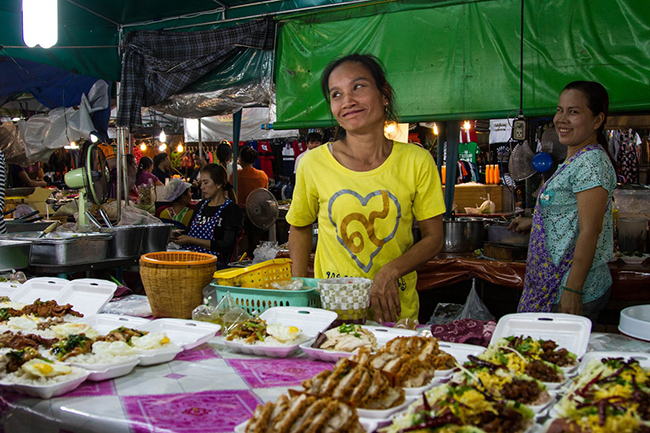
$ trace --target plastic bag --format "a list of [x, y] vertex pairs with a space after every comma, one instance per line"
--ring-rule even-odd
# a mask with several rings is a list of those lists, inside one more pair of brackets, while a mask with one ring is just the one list
[[253, 251], [254, 258], [251, 264], [257, 264], [269, 260], [273, 260], [281, 249], [276, 241], [267, 241], [262, 243]]
[[225, 336], [237, 325], [251, 319], [253, 317], [240, 307], [235, 307], [237, 308], [232, 309], [222, 317], [221, 321], [222, 327], [222, 332]]
[[463, 307], [453, 320], [470, 319], [484, 321], [493, 320], [494, 316], [490, 312], [478, 295], [475, 287], [476, 279], [473, 279], [472, 288]]
[[101, 313], [136, 316], [137, 317], [152, 317], [152, 311], [147, 296], [141, 295], [129, 295], [117, 300], [109, 302], [100, 312]]
[[122, 209], [121, 219], [117, 226], [132, 225], [162, 224], [162, 221], [158, 218], [157, 218], [146, 211], [138, 208], [134, 206], [123, 206]]
[[294, 290], [292, 291], [307, 289], [312, 289], [308, 287], [305, 287], [301, 279], [292, 280], [272, 282], [271, 285], [274, 289], [285, 290]]

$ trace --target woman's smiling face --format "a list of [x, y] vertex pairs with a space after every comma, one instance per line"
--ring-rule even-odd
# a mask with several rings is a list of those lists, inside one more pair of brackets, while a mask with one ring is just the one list
[[329, 77], [328, 83], [331, 111], [342, 128], [349, 132], [362, 132], [379, 124], [383, 130], [385, 116], [384, 110], [387, 103], [386, 97], [379, 90], [370, 72], [362, 64], [352, 61], [343, 63], [334, 69]]
[[596, 141], [596, 135], [597, 131], [604, 119], [603, 113], [593, 113], [589, 108], [587, 104], [587, 99], [581, 90], [569, 89], [561, 93], [554, 120], [555, 129], [558, 134], [560, 143], [570, 147], [589, 144]]

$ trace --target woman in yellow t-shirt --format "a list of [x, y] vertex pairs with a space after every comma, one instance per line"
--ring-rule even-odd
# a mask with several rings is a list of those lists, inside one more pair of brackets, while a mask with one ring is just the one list
[[[400, 318], [418, 319], [419, 301], [415, 286], [417, 279], [415, 270], [441, 251], [443, 239], [442, 216], [445, 210], [440, 180], [433, 158], [428, 151], [415, 145], [393, 141], [384, 136], [384, 124], [396, 121], [393, 91], [378, 60], [368, 55], [353, 54], [329, 63], [322, 75], [321, 88], [340, 127], [335, 140], [308, 152], [298, 165], [292, 203], [285, 220], [290, 224], [289, 247], [294, 276], [306, 276], [309, 256], [312, 248], [312, 223], [318, 220], [319, 236], [314, 264], [315, 278], [350, 277], [364, 277], [374, 279], [370, 295], [371, 305], [377, 321], [395, 321]], [[412, 228], [416, 219], [423, 238], [414, 244]]]

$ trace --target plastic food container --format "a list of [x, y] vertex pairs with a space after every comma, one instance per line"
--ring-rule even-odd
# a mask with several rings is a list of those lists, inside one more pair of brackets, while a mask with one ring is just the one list
[[638, 305], [623, 309], [620, 314], [619, 326], [618, 328], [621, 333], [631, 337], [646, 341], [650, 341], [650, 305]]
[[337, 278], [321, 280], [318, 283], [322, 307], [329, 310], [334, 311], [338, 314], [338, 318], [334, 323], [334, 327], [344, 323], [364, 324], [366, 320], [368, 308], [370, 304], [370, 289], [372, 285], [372, 280], [364, 278], [350, 278]]

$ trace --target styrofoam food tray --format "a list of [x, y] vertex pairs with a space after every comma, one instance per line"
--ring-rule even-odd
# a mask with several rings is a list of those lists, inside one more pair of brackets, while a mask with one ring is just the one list
[[619, 258], [625, 262], [627, 264], [635, 265], [643, 263], [649, 256], [650, 258], [650, 254], [643, 254], [643, 256], [642, 257], [630, 256], [620, 256]]
[[394, 414], [407, 408], [413, 401], [412, 399], [406, 398], [404, 402], [397, 406], [390, 408], [381, 410], [373, 409], [368, 409], [356, 408], [357, 413], [359, 417], [367, 418], [376, 420], [380, 421], [383, 420], [387, 420]]
[[650, 305], [637, 305], [635, 306], [627, 307], [621, 311], [618, 329], [622, 333], [631, 337], [646, 341], [650, 341]]
[[104, 280], [88, 278], [83, 278], [70, 281], [63, 287], [58, 295], [54, 298], [58, 304], [71, 304], [74, 310], [83, 314], [84, 316], [96, 314], [111, 300], [118, 285], [113, 282]]
[[593, 352], [589, 352], [584, 355], [578, 368], [578, 374], [583, 373], [590, 361], [594, 359], [615, 358], [622, 358], [627, 361], [631, 358], [637, 360], [642, 368], [646, 369], [650, 369], [650, 353], [640, 352], [609, 351], [595, 351]]
[[[378, 425], [376, 421], [369, 419], [365, 419], [359, 418], [360, 423], [366, 432], [371, 433], [377, 431]], [[234, 433], [245, 433], [247, 424], [248, 424], [248, 419], [242, 423], [238, 425], [234, 428]]]
[[62, 278], [50, 277], [37, 277], [28, 280], [15, 290], [13, 294], [10, 295], [10, 299], [15, 302], [27, 304], [33, 303], [37, 299], [41, 298], [41, 301], [53, 300], [70, 281]]
[[95, 364], [69, 363], [72, 365], [85, 369], [90, 373], [87, 380], [92, 381], [101, 381], [120, 377], [129, 374], [141, 360], [135, 356], [134, 358], [121, 362], [112, 364]]
[[[350, 358], [354, 353], [341, 351], [334, 351], [311, 347], [315, 339], [312, 339], [303, 343], [299, 346], [301, 350], [307, 354], [311, 358], [328, 362], [335, 362], [344, 357]], [[411, 330], [398, 328], [389, 328], [377, 326], [363, 326], [363, 327], [374, 334], [377, 340], [377, 347], [379, 348], [383, 347], [386, 343], [394, 338], [402, 336], [417, 336], [419, 332]]]
[[12, 298], [12, 296], [21, 285], [21, 283], [10, 281], [6, 281], [4, 282], [0, 282], [0, 296], [6, 296]]
[[[64, 394], [73, 390], [80, 386], [89, 376], [91, 372], [85, 371], [82, 375], [69, 380], [56, 383], [49, 385], [32, 385], [0, 382], [0, 386], [18, 393], [34, 397], [38, 397], [43, 399], [47, 399]], [[73, 367], [78, 369], [78, 367]]]
[[145, 366], [154, 365], [168, 362], [174, 359], [178, 353], [183, 352], [183, 348], [173, 343], [170, 343], [169, 346], [161, 349], [136, 350], [136, 355], [140, 361], [138, 365]]
[[585, 317], [560, 313], [517, 313], [503, 316], [498, 322], [493, 334], [490, 344], [494, 344], [498, 339], [511, 336], [529, 336], [534, 338], [555, 341], [560, 348], [565, 348], [579, 357], [585, 354], [589, 340], [591, 329], [591, 321]]
[[78, 321], [88, 324], [100, 334], [105, 335], [118, 328], [123, 326], [124, 327], [135, 329], [151, 321], [149, 319], [131, 316], [126, 316], [114, 314], [106, 314], [102, 313], [82, 318]]
[[[304, 307], [273, 307], [263, 312], [259, 317], [264, 320], [270, 325], [278, 323], [285, 326], [297, 326], [307, 338], [313, 337], [319, 332], [327, 328], [338, 316], [336, 312], [314, 308]], [[289, 355], [298, 349], [299, 345], [304, 341], [304, 339], [293, 345], [273, 346], [253, 345], [235, 341], [224, 340], [224, 344], [236, 351], [248, 354], [281, 358]]]
[[217, 332], [221, 329], [221, 325], [204, 322], [182, 319], [167, 318], [153, 320], [138, 326], [138, 329], [144, 331], [165, 333], [172, 342], [180, 346], [185, 350], [189, 350], [202, 344], [214, 337]]

